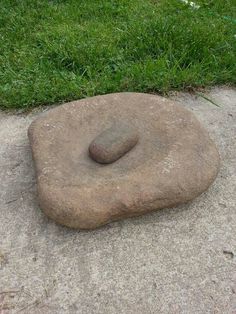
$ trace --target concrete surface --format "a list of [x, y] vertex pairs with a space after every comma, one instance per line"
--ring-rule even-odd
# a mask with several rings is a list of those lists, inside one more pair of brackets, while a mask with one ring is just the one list
[[220, 173], [213, 186], [203, 195], [185, 206], [160, 211], [141, 217], [114, 223], [100, 229], [90, 232], [70, 230], [55, 224], [46, 218], [37, 205], [34, 174], [27, 135], [27, 128], [38, 112], [27, 115], [0, 114], [0, 313], [53, 313], [109, 314], [190, 313], [236, 313], [236, 178], [235, 174], [236, 160], [236, 90], [228, 88], [216, 88], [206, 94], [218, 103], [220, 107], [215, 106], [201, 97], [187, 94], [180, 94], [171, 96], [193, 111], [206, 127], [217, 144], [221, 154], [222, 162]]

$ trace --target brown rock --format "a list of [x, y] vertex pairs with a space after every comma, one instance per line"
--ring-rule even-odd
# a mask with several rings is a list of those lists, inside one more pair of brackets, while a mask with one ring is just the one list
[[130, 150], [137, 144], [138, 140], [138, 135], [136, 131], [132, 128], [122, 123], [119, 123], [106, 130], [96, 137], [92, 142], [89, 147], [89, 153], [93, 160], [103, 164], [111, 163], [117, 160]]
[[[139, 215], [151, 211], [184, 203], [194, 198], [206, 190], [216, 177], [219, 166], [219, 157], [216, 147], [205, 130], [191, 113], [182, 107], [164, 98], [155, 95], [132, 93], [121, 93], [95, 97], [69, 103], [58, 107], [44, 114], [33, 122], [29, 129], [29, 136], [36, 168], [36, 174], [40, 206], [47, 215], [59, 223], [74, 228], [91, 229], [118, 219]], [[138, 144], [121, 158], [111, 164], [103, 165], [93, 161], [88, 154], [88, 148], [91, 142], [100, 134], [114, 125], [118, 121], [127, 121], [139, 134]]]

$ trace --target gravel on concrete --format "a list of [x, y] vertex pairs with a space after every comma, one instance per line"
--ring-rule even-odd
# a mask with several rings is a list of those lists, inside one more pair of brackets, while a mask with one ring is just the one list
[[0, 313], [38, 313], [125, 314], [184, 313], [188, 314], [225, 313], [236, 313], [236, 150], [236, 90], [228, 87], [222, 87], [203, 93], [220, 105], [218, 107], [198, 95], [181, 93], [170, 96], [195, 113], [215, 141], [221, 154], [221, 168], [217, 179], [208, 191], [190, 203], [181, 207], [162, 210], [140, 217], [117, 222], [93, 231], [76, 231], [57, 225], [46, 217], [38, 207], [34, 173], [27, 133], [28, 126], [41, 110], [26, 114], [13, 114], [0, 112]]

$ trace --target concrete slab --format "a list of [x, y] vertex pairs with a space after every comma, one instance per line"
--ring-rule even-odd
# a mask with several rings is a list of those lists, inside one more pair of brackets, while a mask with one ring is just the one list
[[26, 129], [38, 113], [34, 112], [28, 115], [0, 113], [0, 313], [60, 313], [103, 314], [196, 313], [236, 313], [236, 152], [236, 90], [231, 88], [215, 88], [206, 94], [221, 106], [216, 106], [199, 96], [182, 93], [171, 96], [192, 110], [209, 131], [212, 137], [216, 142], [221, 153], [222, 163], [219, 175], [213, 186], [204, 194], [192, 202], [184, 206], [160, 211], [141, 217], [114, 223], [100, 229], [88, 232], [71, 230], [57, 225], [45, 217], [37, 205], [34, 174]]

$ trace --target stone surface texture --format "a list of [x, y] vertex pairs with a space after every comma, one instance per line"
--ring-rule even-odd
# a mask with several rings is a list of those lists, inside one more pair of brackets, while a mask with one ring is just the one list
[[[216, 177], [219, 165], [219, 155], [213, 142], [206, 131], [200, 124], [191, 112], [169, 100], [165, 98], [154, 95], [134, 93], [120, 93], [94, 97], [69, 103], [53, 109], [35, 120], [29, 128], [29, 136], [36, 168], [36, 174], [40, 206], [47, 215], [59, 223], [73, 228], [90, 229], [98, 227], [109, 222], [123, 218], [139, 215], [157, 209], [174, 206], [191, 200], [206, 190]], [[139, 133], [139, 141], [137, 145], [120, 159], [113, 163], [105, 166], [97, 163], [89, 157], [88, 150], [91, 141], [99, 134], [113, 126], [117, 121], [128, 122]]]
[[190, 203], [173, 208], [158, 211], [139, 217], [119, 221], [89, 232], [70, 229], [59, 225], [47, 218], [38, 206], [35, 178], [27, 133], [28, 126], [38, 116], [39, 110], [26, 115], [18, 113], [14, 114], [0, 112], [0, 305], [0, 312], [6, 314], [105, 314], [214, 314], [234, 314], [236, 310], [236, 147], [235, 135], [236, 131], [236, 90], [228, 88], [216, 88], [205, 95], [221, 106], [217, 107], [204, 99], [194, 95], [180, 93], [171, 97], [193, 112], [209, 132], [219, 149], [221, 157], [221, 165], [219, 175], [208, 191]]

